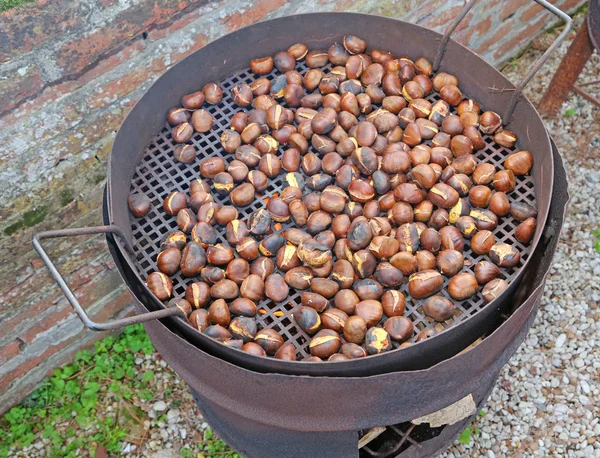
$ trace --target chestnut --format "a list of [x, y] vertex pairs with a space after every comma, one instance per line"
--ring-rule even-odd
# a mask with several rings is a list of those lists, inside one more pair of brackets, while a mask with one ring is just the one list
[[255, 335], [254, 342], [262, 347], [268, 355], [274, 355], [282, 346], [284, 344], [283, 339], [279, 333], [273, 329], [262, 329]]
[[238, 297], [239, 292], [239, 288], [237, 284], [233, 281], [228, 279], [223, 279], [211, 286], [211, 296], [216, 299], [224, 299], [229, 300]]
[[516, 185], [515, 177], [514, 173], [510, 170], [502, 170], [495, 173], [492, 184], [496, 190], [506, 193], [510, 193], [515, 189]]
[[439, 322], [447, 321], [453, 317], [455, 311], [455, 307], [453, 303], [445, 297], [440, 295], [435, 295], [426, 299], [423, 304], [423, 310], [425, 315], [433, 319], [434, 321]]
[[273, 273], [266, 278], [265, 283], [265, 295], [272, 300], [277, 303], [281, 302], [287, 299], [289, 292], [289, 287], [285, 281], [283, 276], [277, 273]]
[[[355, 315], [349, 317], [346, 321], [344, 327], [343, 335], [347, 342], [352, 343], [359, 345], [363, 343], [366, 335], [367, 329], [367, 325], [365, 319], [361, 316]], [[333, 333], [335, 331], [329, 331]]]
[[515, 133], [511, 131], [507, 130], [500, 129], [495, 133], [493, 137], [495, 142], [499, 145], [508, 148], [513, 148], [516, 143], [517, 138]]
[[136, 218], [142, 217], [148, 214], [152, 207], [152, 203], [150, 198], [144, 194], [140, 193], [133, 193], [128, 198], [128, 205], [131, 212]]
[[459, 198], [459, 194], [455, 189], [448, 185], [444, 183], [436, 183], [429, 191], [427, 197], [433, 204], [443, 208], [451, 208], [458, 202]]
[[275, 268], [274, 262], [269, 258], [262, 256], [252, 262], [250, 266], [250, 273], [256, 275], [264, 281], [270, 274], [274, 272]]
[[505, 169], [511, 171], [515, 175], [519, 176], [526, 175], [530, 172], [533, 164], [533, 158], [530, 152], [523, 150], [509, 155], [504, 164]]
[[352, 286], [353, 290], [361, 300], [380, 299], [383, 293], [383, 286], [375, 280], [370, 278], [364, 279], [359, 279], [354, 282]]
[[367, 45], [365, 41], [358, 37], [353, 35], [345, 35], [342, 42], [344, 48], [351, 54], [359, 54], [363, 53], [366, 49]]
[[481, 185], [477, 185], [469, 190], [469, 200], [472, 206], [477, 207], [483, 208], [487, 207], [490, 201], [492, 194], [492, 192], [489, 187]]
[[208, 312], [204, 309], [198, 309], [193, 311], [192, 311], [188, 318], [189, 323], [196, 329], [202, 332], [211, 325], [208, 317]]
[[507, 281], [502, 279], [497, 278], [492, 280], [485, 284], [482, 290], [482, 296], [485, 302], [489, 303], [500, 295], [507, 289], [509, 285]]
[[255, 274], [251, 274], [243, 281], [239, 290], [241, 297], [249, 299], [255, 302], [259, 301], [263, 299], [264, 289], [265, 288], [263, 279], [259, 276]]
[[403, 275], [409, 275], [417, 271], [418, 266], [416, 257], [412, 253], [406, 252], [399, 252], [390, 259], [390, 263], [395, 267], [401, 271]]
[[226, 327], [229, 325], [231, 319], [229, 309], [224, 299], [218, 299], [213, 301], [208, 310], [209, 318], [210, 322], [214, 325], [217, 324]]
[[284, 344], [275, 352], [274, 357], [276, 359], [292, 361], [296, 361], [296, 351], [294, 345], [289, 342]]
[[180, 264], [180, 268], [183, 275], [187, 277], [193, 277], [198, 275], [202, 267], [206, 266], [207, 257], [204, 248], [198, 243], [192, 241], [188, 242], [182, 253]]
[[293, 319], [300, 329], [310, 335], [314, 334], [320, 329], [321, 325], [321, 318], [319, 314], [316, 310], [310, 307], [304, 306], [300, 306], [293, 311], [292, 315]]
[[492, 111], [485, 111], [480, 117], [480, 124], [479, 129], [485, 134], [493, 134], [502, 127], [502, 118], [496, 113]]
[[254, 186], [250, 183], [246, 183], [234, 188], [230, 193], [230, 199], [234, 205], [243, 207], [248, 205], [254, 201], [255, 194], [255, 190]]
[[323, 329], [316, 334], [312, 339], [309, 345], [309, 349], [312, 356], [316, 356], [320, 358], [327, 358], [336, 353], [337, 353], [341, 346], [341, 339], [337, 332], [329, 329]]
[[408, 288], [410, 294], [413, 298], [418, 299], [424, 298], [432, 295], [438, 292], [443, 287], [443, 278], [440, 273], [434, 270], [424, 270], [413, 274], [409, 277]]
[[322, 50], [313, 50], [308, 52], [305, 58], [306, 64], [309, 68], [313, 68], [322, 67], [327, 65], [329, 58], [327, 52]]
[[470, 216], [475, 220], [475, 224], [478, 230], [493, 230], [497, 227], [498, 223], [498, 218], [491, 210], [485, 209], [471, 209]]
[[179, 143], [184, 143], [188, 141], [192, 138], [194, 132], [194, 128], [187, 122], [179, 124], [173, 128], [171, 134], [174, 142]]
[[176, 191], [169, 194], [165, 199], [163, 203], [163, 208], [167, 214], [172, 216], [177, 215], [179, 211], [187, 207], [187, 200], [184, 194], [180, 192]]
[[401, 316], [404, 315], [405, 309], [405, 298], [401, 291], [395, 290], [388, 290], [382, 295], [381, 301], [383, 312], [387, 317]]
[[525, 202], [513, 202], [511, 205], [510, 212], [511, 216], [518, 221], [522, 222], [529, 218], [535, 218], [537, 215], [537, 211], [534, 207], [530, 205]]
[[460, 251], [464, 248], [464, 239], [460, 231], [456, 227], [452, 226], [445, 226], [441, 228], [440, 227], [439, 232], [442, 237], [442, 248], [446, 250], [447, 249], [452, 249]]
[[489, 210], [493, 212], [496, 216], [505, 216], [510, 212], [511, 206], [508, 196], [503, 192], [494, 192], [491, 197], [488, 206]]
[[400, 342], [407, 340], [411, 337], [414, 332], [414, 326], [410, 319], [406, 317], [402, 316], [393, 316], [388, 319], [384, 324], [384, 329], [388, 334], [391, 339], [395, 341]]
[[159, 272], [153, 272], [147, 277], [146, 283], [151, 292], [161, 301], [164, 301], [170, 298], [173, 292], [173, 285], [171, 280], [168, 276], [163, 273]]
[[216, 104], [220, 103], [223, 97], [223, 91], [217, 84], [213, 83], [207, 83], [203, 88], [203, 92], [205, 97], [205, 101], [210, 104]]
[[470, 273], [463, 272], [452, 277], [448, 285], [448, 292], [453, 299], [461, 301], [469, 298], [477, 292], [478, 287], [478, 283], [474, 275]]
[[170, 109], [167, 114], [167, 121], [173, 126], [175, 126], [186, 123], [190, 118], [191, 115], [188, 109], [183, 108], [179, 107], [175, 107]]
[[470, 242], [470, 245], [473, 252], [479, 255], [484, 255], [488, 253], [491, 248], [496, 242], [495, 238], [492, 232], [488, 230], [482, 230], [473, 236]]
[[438, 254], [437, 261], [437, 266], [441, 273], [449, 277], [456, 275], [463, 268], [464, 264], [464, 257], [462, 252], [457, 250], [451, 249], [445, 249]]
[[273, 233], [263, 238], [259, 245], [259, 249], [261, 253], [265, 256], [271, 257], [275, 256], [278, 250], [285, 245], [285, 238], [279, 233]]
[[248, 262], [242, 258], [235, 258], [227, 265], [226, 272], [226, 276], [237, 284], [241, 285], [244, 279], [250, 274], [250, 270]]
[[514, 233], [516, 239], [520, 242], [524, 244], [528, 244], [533, 237], [535, 231], [536, 223], [536, 219], [533, 217], [529, 217], [519, 224], [515, 229]]
[[173, 155], [174, 159], [179, 162], [188, 164], [194, 162], [196, 156], [196, 152], [195, 148], [191, 145], [187, 144], [179, 144], [174, 147]]
[[225, 278], [225, 271], [219, 267], [213, 266], [205, 266], [200, 271], [201, 280], [212, 286]]
[[373, 327], [367, 330], [365, 337], [365, 346], [368, 353], [372, 355], [379, 354], [388, 351], [392, 349], [391, 340], [389, 335], [385, 329], [377, 327]]
[[233, 319], [230, 323], [228, 328], [233, 338], [242, 340], [245, 344], [249, 342], [253, 341], [258, 331], [256, 320], [252, 317], [240, 316]]
[[[211, 325], [206, 328], [203, 332], [208, 336], [218, 341], [223, 342], [231, 338], [231, 334], [227, 329], [222, 326], [218, 325]], [[250, 344], [245, 344], [248, 345]]]
[[204, 307], [209, 302], [210, 298], [210, 287], [207, 283], [201, 282], [194, 282], [187, 287], [185, 291], [185, 297], [188, 302], [196, 309]]
[[295, 267], [286, 272], [284, 279], [287, 284], [293, 288], [297, 290], [303, 290], [309, 288], [311, 282], [314, 277], [312, 272], [309, 268], [305, 267]]
[[300, 61], [304, 59], [308, 52], [308, 48], [305, 44], [301, 43], [297, 43], [290, 46], [287, 50], [287, 52], [291, 54], [297, 61]]
[[194, 111], [192, 115], [191, 122], [193, 126], [194, 130], [200, 133], [205, 133], [211, 130], [215, 120], [212, 115], [208, 110], [204, 109]]
[[347, 342], [342, 345], [340, 349], [340, 353], [338, 354], [345, 356], [349, 359], [355, 359], [367, 356], [367, 354], [364, 348], [356, 344]]
[[265, 357], [267, 355], [265, 351], [261, 346], [254, 342], [248, 342], [243, 345], [242, 350], [243, 351], [252, 355]]
[[477, 280], [479, 284], [484, 284], [499, 276], [501, 272], [498, 266], [491, 262], [486, 260], [482, 260], [477, 263], [474, 268], [474, 273]]
[[488, 253], [489, 259], [497, 265], [501, 267], [511, 268], [516, 266], [520, 260], [520, 254], [518, 250], [510, 245], [503, 243], [498, 243], [493, 245]]
[[417, 265], [417, 271], [421, 271], [435, 268], [436, 264], [436, 258], [434, 254], [426, 250], [421, 250], [415, 254]]
[[225, 236], [229, 244], [234, 246], [238, 244], [241, 240], [249, 235], [249, 231], [246, 224], [242, 221], [236, 219], [228, 223], [227, 223]]
[[178, 248], [173, 247], [174, 248], [168, 248], [164, 250], [159, 253], [156, 260], [157, 264], [158, 270], [163, 273], [170, 276], [175, 275], [179, 269], [179, 265], [181, 261], [182, 252]]
[[436, 92], [440, 92], [443, 87], [447, 85], [451, 85], [458, 86], [458, 80], [456, 77], [445, 72], [439, 72], [432, 78], [433, 87]]
[[478, 227], [475, 221], [475, 219], [470, 216], [462, 216], [455, 222], [455, 226], [461, 233], [466, 239], [471, 239], [477, 232]]
[[229, 305], [229, 309], [232, 314], [240, 316], [249, 317], [254, 317], [257, 311], [257, 307], [255, 303], [251, 300], [243, 297], [238, 297]]
[[331, 308], [324, 311], [321, 315], [321, 319], [323, 327], [329, 329], [342, 334], [344, 327], [345, 323], [349, 316], [343, 311], [339, 309], [335, 308]]
[[339, 285], [333, 280], [328, 279], [324, 278], [314, 278], [311, 283], [311, 288], [315, 293], [319, 294], [328, 299], [334, 297], [339, 290]]

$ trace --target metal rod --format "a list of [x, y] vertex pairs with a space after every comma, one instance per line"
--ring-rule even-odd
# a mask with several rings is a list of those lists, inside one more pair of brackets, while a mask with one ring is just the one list
[[[509, 123], [513, 112], [524, 88], [537, 72], [544, 64], [552, 53], [561, 43], [565, 39], [572, 27], [572, 20], [568, 15], [545, 0], [533, 0], [538, 4], [552, 13], [561, 19], [565, 22], [565, 27], [563, 31], [559, 36], [539, 59], [535, 63], [527, 75], [521, 81], [513, 92], [506, 109], [502, 117], [504, 126]], [[452, 34], [459, 24], [473, 7], [477, 0], [470, 0], [465, 6], [459, 15], [453, 22], [446, 31], [442, 39], [436, 56], [433, 65], [433, 70], [437, 72], [446, 49], [447, 44]]]
[[569, 33], [572, 27], [572, 19], [568, 15], [545, 0], [533, 0], [537, 3], [565, 22], [565, 27], [561, 34], [556, 38], [552, 44], [535, 63], [529, 72], [517, 87], [511, 98], [503, 117], [505, 125], [508, 123], [524, 88], [537, 72], [545, 63], [553, 52], [559, 46]]
[[596, 98], [589, 93], [577, 86], [573, 86], [572, 89], [573, 91], [591, 103], [598, 107], [600, 107], [600, 100]]
[[92, 320], [80, 304], [62, 276], [44, 249], [41, 244], [41, 240], [51, 238], [112, 233], [118, 235], [123, 241], [125, 247], [128, 251], [132, 251], [130, 245], [124, 236], [120, 228], [116, 226], [99, 226], [97, 227], [91, 227], [57, 230], [42, 232], [34, 235], [33, 240], [33, 246], [40, 256], [46, 265], [50, 273], [61, 289], [72, 306], [78, 316], [85, 326], [93, 330], [100, 331], [112, 330], [131, 325], [172, 316], [185, 316], [182, 310], [177, 307], [173, 307], [124, 318], [103, 323], [99, 323]]
[[433, 67], [434, 72], [437, 72], [438, 69], [446, 49], [447, 44], [452, 34], [457, 27], [464, 18], [472, 8], [478, 0], [470, 0], [470, 2], [465, 6], [461, 12], [449, 27], [446, 31], [439, 46], [437, 54], [434, 60]]

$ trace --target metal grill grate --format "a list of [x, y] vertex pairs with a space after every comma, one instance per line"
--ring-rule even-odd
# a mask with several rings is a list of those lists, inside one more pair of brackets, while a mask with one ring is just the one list
[[[190, 143], [199, 151], [193, 164], [183, 164], [175, 161], [172, 154], [174, 146], [171, 136], [171, 127], [167, 124], [148, 146], [142, 159], [138, 165], [132, 181], [131, 192], [144, 192], [152, 201], [152, 210], [144, 217], [138, 219], [131, 217], [134, 250], [144, 278], [157, 269], [156, 258], [160, 250], [159, 245], [164, 234], [177, 229], [176, 218], [167, 215], [162, 208], [163, 199], [172, 191], [181, 191], [187, 195], [189, 181], [199, 177], [199, 163], [206, 157], [220, 156], [229, 164], [235, 155], [224, 152], [220, 144], [220, 135], [229, 125], [231, 116], [242, 109], [233, 103], [230, 92], [233, 86], [240, 82], [250, 84], [256, 79], [251, 70], [247, 69], [234, 74], [220, 83], [225, 95], [220, 105], [206, 106], [215, 119], [212, 130], [205, 134], [195, 133]], [[290, 289], [290, 295], [285, 302], [276, 304], [267, 298], [257, 305], [266, 312], [257, 316], [259, 326], [278, 330], [286, 341], [295, 343], [298, 358], [302, 359], [309, 354], [308, 349], [309, 336], [296, 327], [291, 316], [292, 311], [300, 302], [300, 293]], [[416, 332], [411, 341], [415, 341], [417, 333], [427, 328], [433, 328], [438, 332], [451, 327], [481, 310], [485, 305], [480, 293], [465, 301], [455, 302], [456, 312], [453, 318], [443, 323], [436, 323], [426, 317], [422, 309], [422, 302], [409, 298], [406, 277], [400, 289], [406, 296], [406, 315], [414, 322]], [[513, 269], [502, 268], [500, 277], [511, 282], [529, 256], [529, 247], [524, 246], [514, 238], [513, 234], [518, 222], [509, 217], [502, 218], [494, 232], [497, 242], [510, 243], [521, 251], [521, 262]], [[486, 147], [474, 154], [479, 162], [488, 161], [501, 170], [506, 157], [517, 149], [508, 149], [495, 144], [491, 136], [485, 135]], [[533, 177], [516, 177], [517, 186], [510, 196], [512, 201], [526, 202], [536, 207]], [[257, 197], [253, 203], [239, 210], [239, 219], [246, 220], [250, 213], [264, 206], [265, 199], [282, 190], [282, 176], [271, 181], [269, 188]], [[174, 288], [174, 296], [183, 296], [187, 286], [198, 279], [186, 278], [179, 273], [172, 277]], [[465, 240], [464, 256], [466, 261], [462, 271], [471, 271], [476, 263], [487, 257], [477, 255], [471, 251], [468, 240]], [[213, 192], [214, 200], [223, 205], [231, 205], [229, 198]], [[296, 69], [303, 75], [308, 69], [303, 62], [299, 62]], [[223, 227], [219, 228], [219, 242], [226, 244]], [[435, 93], [427, 98], [432, 102], [440, 98]], [[443, 294], [448, 297], [446, 290], [449, 278], [445, 278]], [[283, 230], [293, 226], [293, 222], [283, 223]], [[275, 70], [267, 77], [272, 80], [277, 76]], [[274, 315], [278, 311], [283, 312], [283, 317]], [[285, 148], [279, 147], [280, 158]], [[322, 70], [329, 70], [329, 65]]]

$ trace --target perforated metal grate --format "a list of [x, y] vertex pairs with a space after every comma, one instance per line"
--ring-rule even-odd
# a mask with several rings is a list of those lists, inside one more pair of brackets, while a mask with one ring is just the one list
[[[233, 103], [230, 92], [233, 86], [241, 81], [250, 84], [255, 80], [254, 74], [248, 68], [231, 76], [220, 83], [225, 94], [220, 105], [206, 106], [215, 119], [212, 130], [205, 134], [195, 133], [190, 143], [199, 151], [193, 164], [183, 164], [175, 161], [172, 154], [174, 146], [171, 136], [171, 127], [167, 124], [148, 146], [142, 159], [138, 165], [132, 181], [131, 192], [141, 192], [151, 198], [153, 208], [145, 217], [138, 219], [131, 217], [134, 250], [144, 278], [156, 269], [156, 258], [160, 250], [160, 241], [165, 234], [177, 229], [176, 218], [167, 215], [162, 208], [163, 199], [172, 191], [181, 191], [187, 195], [189, 181], [200, 177], [199, 164], [204, 158], [217, 156], [222, 157], [228, 165], [235, 156], [223, 151], [220, 142], [220, 135], [229, 125], [231, 116], [242, 109]], [[300, 293], [290, 289], [290, 295], [285, 302], [277, 304], [265, 299], [256, 305], [266, 313], [257, 315], [259, 326], [276, 329], [286, 340], [295, 344], [298, 358], [302, 359], [309, 354], [308, 349], [309, 336], [296, 327], [291, 316], [292, 311], [300, 302]], [[409, 297], [406, 277], [400, 289], [406, 297], [406, 315], [414, 322], [416, 332], [411, 341], [415, 341], [417, 333], [427, 328], [433, 328], [438, 332], [451, 327], [479, 311], [486, 305], [479, 293], [464, 302], [456, 302], [456, 312], [453, 318], [443, 323], [435, 323], [423, 314], [422, 303]], [[518, 242], [512, 235], [518, 223], [509, 216], [500, 219], [498, 227], [493, 231], [497, 241], [510, 243], [521, 251], [521, 260], [518, 266], [509, 270], [503, 267], [501, 277], [509, 282], [515, 278], [518, 272], [529, 256], [529, 248]], [[487, 146], [474, 154], [479, 162], [490, 162], [500, 170], [506, 157], [517, 148], [509, 149], [495, 145], [491, 136], [485, 135]], [[246, 220], [249, 214], [265, 205], [263, 200], [282, 191], [282, 176], [271, 181], [269, 188], [257, 197], [253, 203], [239, 210], [239, 219]], [[530, 176], [518, 177], [516, 188], [510, 195], [511, 201], [527, 202], [535, 207], [534, 182]], [[172, 277], [174, 288], [174, 296], [183, 296], [187, 286], [198, 279], [186, 278], [179, 273]], [[471, 271], [477, 262], [487, 258], [472, 253], [467, 239], [464, 250], [465, 262], [463, 271]], [[231, 205], [228, 197], [213, 192], [215, 201], [224, 205]], [[223, 227], [219, 226], [219, 242], [226, 244]], [[308, 69], [301, 61], [296, 68], [303, 75]], [[445, 278], [443, 294], [449, 297], [445, 290], [450, 278]], [[433, 102], [439, 98], [436, 93], [427, 98]], [[283, 230], [293, 226], [292, 222], [283, 224]], [[275, 70], [267, 77], [272, 80], [277, 76]], [[279, 158], [283, 153], [285, 147], [279, 147]]]

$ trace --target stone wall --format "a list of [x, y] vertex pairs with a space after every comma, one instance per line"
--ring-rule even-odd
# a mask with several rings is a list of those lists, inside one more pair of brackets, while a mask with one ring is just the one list
[[[89, 346], [103, 334], [86, 331], [32, 249], [31, 238], [34, 231], [101, 224], [100, 209], [108, 156], [116, 131], [132, 106], [157, 77], [183, 58], [222, 35], [261, 20], [295, 13], [325, 11], [355, 11], [395, 17], [442, 31], [465, 4], [457, 0], [295, 0], [221, 1], [203, 0], [108, 0], [55, 2], [42, 0], [22, 8], [0, 14], [0, 260], [0, 326], [0, 412], [8, 408], [37, 386], [51, 369], [67, 361], [77, 350]], [[554, 19], [531, 0], [481, 0], [457, 30], [454, 37], [498, 66], [516, 54], [537, 34], [555, 23]], [[82, 304], [100, 321], [130, 311], [130, 300], [109, 257], [102, 237], [57, 240], [47, 243], [51, 257], [56, 260]], [[556, 6], [574, 12], [585, 0], [555, 0]]]

